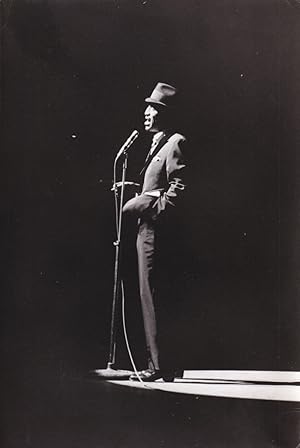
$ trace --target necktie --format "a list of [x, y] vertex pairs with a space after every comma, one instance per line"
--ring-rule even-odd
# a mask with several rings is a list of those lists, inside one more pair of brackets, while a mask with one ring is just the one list
[[155, 134], [152, 140], [152, 143], [149, 151], [145, 160], [145, 163], [147, 163], [147, 162], [153, 153], [158, 144], [161, 139], [161, 138], [163, 135], [163, 133], [162, 133], [158, 132], [160, 133]]

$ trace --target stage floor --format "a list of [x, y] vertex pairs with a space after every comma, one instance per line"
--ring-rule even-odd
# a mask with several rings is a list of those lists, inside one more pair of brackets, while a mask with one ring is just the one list
[[155, 382], [147, 385], [126, 381], [114, 382], [88, 378], [86, 372], [63, 375], [48, 368], [36, 369], [32, 365], [30, 369], [15, 372], [14, 377], [10, 371], [8, 381], [1, 383], [2, 426], [1, 448], [175, 448], [296, 448], [300, 441], [300, 414], [298, 381], [300, 373], [290, 372], [224, 371], [185, 371], [183, 379], [179, 379], [174, 383]]
[[300, 402], [300, 372], [274, 371], [257, 371], [227, 370], [218, 371], [214, 370], [188, 370], [184, 372], [183, 378], [176, 378], [174, 382], [164, 382], [162, 379], [152, 383], [142, 383], [138, 381], [116, 380], [109, 381], [110, 383], [126, 387], [142, 389], [153, 391], [159, 391], [200, 396], [206, 396], [232, 398], [262, 400]]

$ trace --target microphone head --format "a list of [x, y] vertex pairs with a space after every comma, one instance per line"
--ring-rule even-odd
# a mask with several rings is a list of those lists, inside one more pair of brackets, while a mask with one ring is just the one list
[[116, 158], [119, 158], [122, 154], [127, 153], [127, 151], [139, 135], [139, 131], [135, 130], [134, 130], [123, 145], [119, 151]]
[[139, 135], [139, 132], [136, 130], [134, 130], [125, 143], [125, 147], [130, 146]]
[[138, 130], [134, 130], [131, 135], [130, 138], [135, 139], [139, 136], [139, 131]]

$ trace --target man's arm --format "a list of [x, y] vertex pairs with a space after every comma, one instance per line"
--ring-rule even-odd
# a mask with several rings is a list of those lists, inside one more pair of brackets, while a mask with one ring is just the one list
[[169, 207], [175, 206], [180, 198], [185, 188], [184, 177], [184, 173], [186, 166], [183, 153], [184, 147], [186, 143], [186, 139], [182, 136], [178, 141], [174, 143], [168, 153], [166, 161], [166, 168], [167, 180], [169, 185], [168, 190], [161, 195], [155, 202], [152, 207], [152, 219], [157, 219], [159, 215], [163, 212]]

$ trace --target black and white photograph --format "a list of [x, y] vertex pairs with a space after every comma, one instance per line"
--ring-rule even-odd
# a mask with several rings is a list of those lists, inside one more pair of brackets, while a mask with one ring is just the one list
[[1, 252], [1, 381], [0, 446], [6, 448], [300, 448], [300, 0], [0, 0], [0, 40]]

